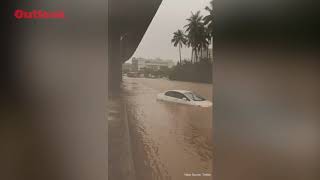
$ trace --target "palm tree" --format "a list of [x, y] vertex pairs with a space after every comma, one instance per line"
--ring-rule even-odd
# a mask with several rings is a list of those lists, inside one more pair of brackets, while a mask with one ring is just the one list
[[194, 46], [195, 43], [192, 42], [192, 39], [189, 34], [185, 37], [187, 37], [187, 43], [186, 43], [188, 47], [191, 47], [191, 64], [193, 62], [195, 49]]
[[209, 45], [210, 37], [210, 35], [207, 28], [205, 27], [203, 23], [201, 23], [199, 27], [199, 35], [197, 42], [197, 48], [199, 52], [200, 54], [201, 52], [201, 56], [199, 57], [204, 57], [202, 56], [203, 50], [207, 50]]
[[207, 26], [208, 32], [209, 33], [211, 37], [212, 51], [212, 57], [213, 55], [213, 44], [214, 32], [213, 27], [214, 29], [214, 0], [211, 0], [210, 5], [210, 7], [206, 6], [205, 9], [206, 10], [209, 12], [209, 15], [206, 16], [202, 19], [204, 20], [204, 24]]
[[[195, 14], [191, 12], [191, 14], [190, 18], [187, 19], [188, 23], [188, 24], [184, 26], [186, 29], [188, 41], [188, 46], [191, 46], [192, 50], [192, 56], [194, 52], [195, 59], [196, 61], [198, 58], [198, 51], [199, 43], [201, 36], [201, 28], [203, 24], [202, 21], [202, 16], [200, 15], [200, 11], [197, 11]], [[191, 57], [191, 62], [193, 58], [194, 57]]]
[[181, 50], [182, 46], [186, 44], [187, 42], [187, 40], [182, 30], [176, 30], [178, 31], [174, 32], [174, 35], [171, 41], [174, 45], [174, 47], [178, 46], [179, 48], [179, 53], [180, 61], [179, 61], [181, 65], [182, 60], [181, 62]]

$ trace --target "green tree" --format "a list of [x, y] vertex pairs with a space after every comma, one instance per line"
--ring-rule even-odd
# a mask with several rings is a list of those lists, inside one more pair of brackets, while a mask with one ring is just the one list
[[214, 27], [214, 0], [211, 0], [210, 3], [210, 7], [206, 6], [205, 9], [206, 10], [209, 12], [209, 15], [208, 15], [203, 18], [204, 22], [204, 23], [207, 27], [208, 33], [209, 33], [212, 46], [212, 57], [213, 55], [213, 45], [214, 33], [214, 29], [213, 31]]
[[188, 39], [188, 46], [191, 46], [192, 52], [191, 57], [191, 61], [196, 61], [198, 55], [197, 54], [197, 45], [199, 34], [199, 27], [201, 23], [202, 19], [202, 16], [200, 15], [200, 11], [198, 11], [194, 14], [195, 13], [191, 12], [191, 16], [187, 19], [188, 23], [188, 24], [184, 26], [186, 29], [186, 31]]
[[186, 37], [182, 30], [176, 30], [178, 31], [174, 32], [174, 35], [171, 41], [174, 45], [176, 48], [178, 45], [179, 49], [179, 53], [180, 61], [179, 61], [181, 65], [181, 49], [183, 45], [186, 45], [187, 41]]
[[200, 57], [203, 57], [203, 50], [208, 50], [208, 48], [210, 40], [210, 35], [208, 31], [208, 30], [202, 22], [199, 27], [199, 34], [197, 40], [197, 49], [201, 55]]
[[200, 11], [198, 11], [194, 14], [195, 13], [191, 13], [191, 16], [187, 19], [188, 23], [189, 24], [185, 25], [188, 41], [187, 43], [190, 48], [191, 46], [192, 50], [191, 61], [193, 60], [196, 62], [198, 59], [199, 51], [200, 53], [202, 49], [205, 45], [207, 40], [206, 39], [206, 34], [205, 36], [206, 31], [202, 20], [202, 16], [200, 15]]

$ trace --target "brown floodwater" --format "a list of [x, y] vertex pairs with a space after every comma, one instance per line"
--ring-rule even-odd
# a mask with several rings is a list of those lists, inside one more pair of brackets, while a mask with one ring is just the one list
[[171, 89], [181, 89], [194, 91], [209, 100], [212, 100], [212, 85], [208, 84], [173, 81], [161, 79], [133, 78], [123, 77], [123, 98], [126, 103], [130, 131], [133, 156], [137, 179], [141, 180], [166, 179], [178, 180], [191, 179], [212, 179], [213, 142], [212, 141], [212, 107], [206, 108], [156, 101], [157, 94]]

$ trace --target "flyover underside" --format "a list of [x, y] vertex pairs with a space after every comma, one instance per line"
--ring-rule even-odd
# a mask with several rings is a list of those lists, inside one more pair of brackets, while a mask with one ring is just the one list
[[120, 85], [122, 78], [122, 63], [130, 59], [133, 54], [138, 46], [142, 38], [153, 18], [157, 10], [160, 5], [162, 0], [109, 0], [108, 29], [108, 54], [109, 58], [108, 67], [108, 79], [109, 95], [117, 95], [120, 90]]

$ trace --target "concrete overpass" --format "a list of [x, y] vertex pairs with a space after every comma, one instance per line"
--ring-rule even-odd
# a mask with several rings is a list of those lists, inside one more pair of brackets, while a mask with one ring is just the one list
[[162, 1], [163, 0], [109, 0], [108, 19], [108, 80], [109, 94], [113, 95], [119, 92], [120, 85], [122, 78], [122, 64], [130, 58], [134, 53], [144, 35], [156, 12]]

